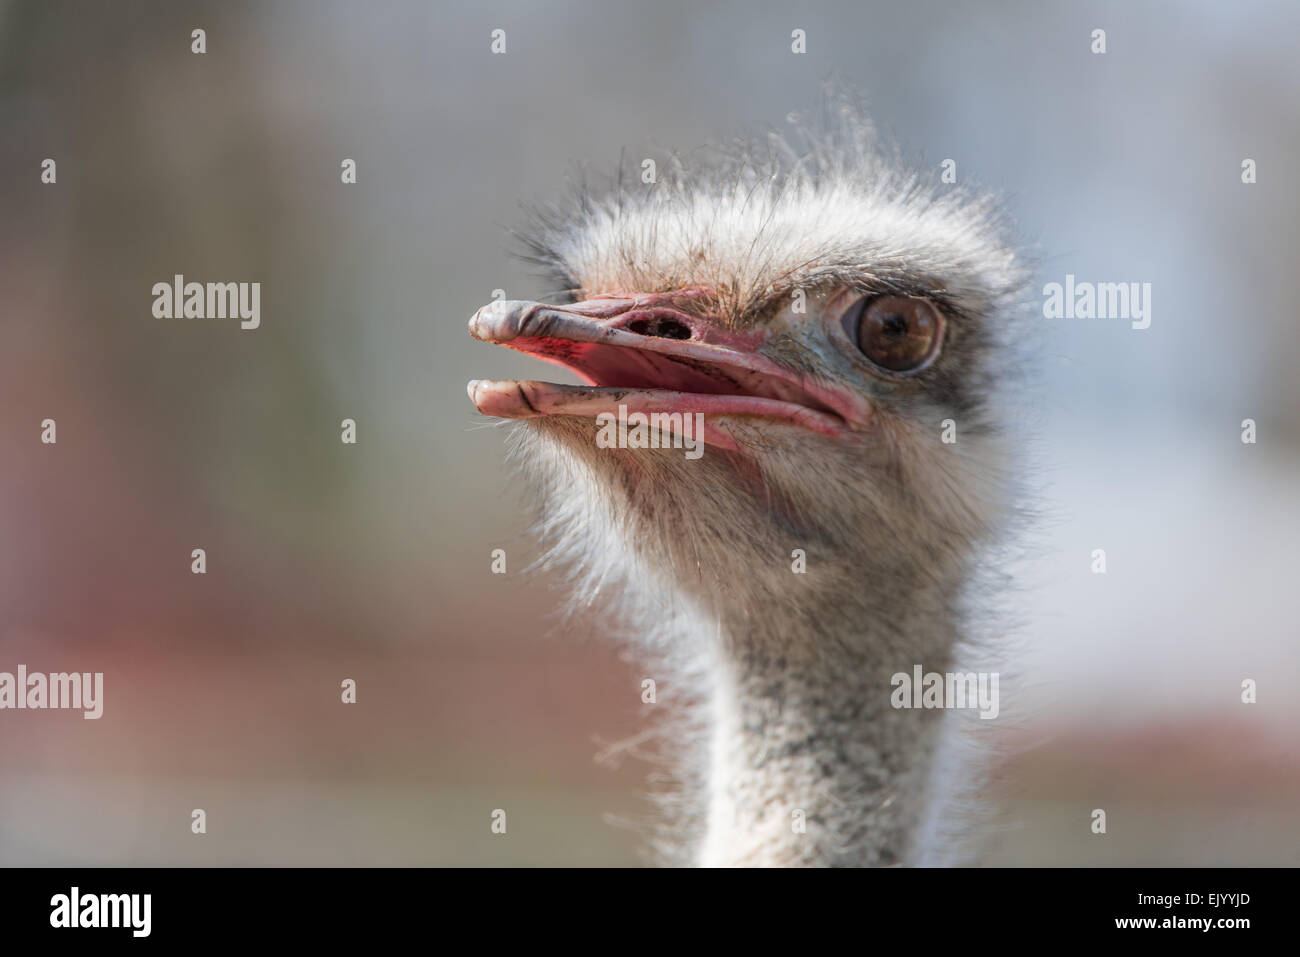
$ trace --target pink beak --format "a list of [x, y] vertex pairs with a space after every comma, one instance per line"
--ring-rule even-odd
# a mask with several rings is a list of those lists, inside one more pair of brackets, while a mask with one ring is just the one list
[[773, 362], [757, 352], [769, 334], [763, 331], [738, 332], [680, 307], [703, 294], [697, 290], [680, 293], [598, 298], [560, 307], [525, 301], [496, 301], [481, 308], [468, 323], [474, 338], [499, 344], [563, 365], [577, 373], [589, 386], [575, 386], [533, 381], [470, 381], [468, 393], [480, 413], [505, 418], [530, 418], [549, 415], [595, 416], [624, 407], [627, 412], [704, 413], [706, 442], [725, 448], [738, 448], [725, 422], [738, 416], [784, 420], [825, 435], [838, 436], [868, 417], [864, 402], [852, 393], [810, 379]]

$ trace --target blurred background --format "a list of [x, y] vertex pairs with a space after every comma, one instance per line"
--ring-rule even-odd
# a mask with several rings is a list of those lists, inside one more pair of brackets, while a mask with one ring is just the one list
[[[1300, 329], [1293, 302], [1299, 230], [1300, 8], [1288, 3], [775, 3], [32, 2], [0, 2], [0, 671], [104, 671], [104, 717], [88, 722], [75, 712], [0, 711], [0, 864], [637, 864], [647, 763], [594, 759], [654, 723], [635, 663], [618, 657], [598, 620], [560, 621], [554, 583], [521, 573], [535, 552], [498, 429], [482, 422], [464, 396], [466, 379], [531, 374], [530, 359], [470, 341], [464, 322], [497, 288], [523, 299], [548, 291], [509, 251], [520, 204], [557, 198], [575, 165], [611, 172], [623, 150], [690, 150], [713, 138], [763, 130], [814, 107], [831, 72], [861, 89], [878, 125], [926, 169], [955, 158], [958, 176], [1003, 193], [1038, 264], [1030, 296], [1063, 279], [1152, 283], [1152, 323], [1030, 319], [1043, 342], [1022, 440], [1042, 516], [1014, 598], [1026, 675], [1015, 748], [998, 774], [1010, 815], [987, 839], [987, 860], [1000, 864], [1300, 864], [1300, 657], [1291, 578], [1300, 513]], [[261, 281], [261, 325], [152, 318], [152, 285], [179, 273], [198, 281]], [[1107, 808], [1109, 834], [1089, 834], [1089, 812]], [[509, 575], [490, 574], [491, 549], [507, 550]], [[190, 834], [190, 809], [207, 811], [207, 835]], [[191, 575], [191, 549], [207, 549], [207, 574]], [[357, 445], [339, 442], [342, 418], [358, 422]], [[1242, 679], [1258, 681], [1258, 704], [1240, 703]], [[1257, 420], [1258, 444], [1240, 442], [1242, 419]], [[508, 834], [490, 833], [494, 808], [508, 811]], [[357, 704], [340, 704], [342, 679], [356, 679]], [[57, 445], [40, 444], [44, 418], [57, 420]], [[343, 159], [357, 161], [357, 184], [340, 184]], [[794, 28], [807, 31], [807, 54], [789, 52]], [[1091, 574], [1094, 548], [1106, 549], [1108, 574]], [[1242, 159], [1257, 161], [1258, 183], [1241, 183]], [[57, 160], [57, 183], [41, 183], [42, 159]], [[190, 53], [194, 28], [206, 30], [207, 53]], [[507, 53], [488, 50], [495, 28], [506, 30]], [[1107, 53], [1089, 52], [1096, 28], [1106, 30]]]

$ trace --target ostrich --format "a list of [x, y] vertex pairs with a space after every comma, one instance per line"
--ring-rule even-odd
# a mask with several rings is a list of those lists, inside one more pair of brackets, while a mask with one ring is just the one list
[[[588, 384], [473, 380], [467, 392], [480, 413], [513, 421], [512, 452], [538, 498], [546, 560], [568, 570], [577, 609], [607, 596], [640, 635], [636, 646], [676, 676], [695, 702], [680, 759], [683, 807], [672, 826], [668, 862], [709, 866], [878, 865], [943, 862], [947, 838], [934, 823], [939, 795], [957, 792], [935, 755], [947, 749], [938, 710], [894, 707], [892, 676], [914, 669], [947, 673], [969, 638], [971, 584], [1010, 511], [1012, 495], [996, 395], [1009, 363], [1007, 320], [1024, 270], [994, 203], [982, 194], [925, 182], [880, 142], [860, 109], [833, 98], [816, 127], [715, 148], [704, 159], [676, 160], [656, 184], [612, 185], [604, 196], [580, 190], [571, 205], [538, 210], [527, 248], [565, 290], [557, 304], [498, 300], [481, 308], [468, 323], [471, 336], [562, 364]], [[694, 460], [672, 446], [612, 448], [596, 441], [603, 415], [662, 412], [661, 429], [703, 412], [706, 454]]]

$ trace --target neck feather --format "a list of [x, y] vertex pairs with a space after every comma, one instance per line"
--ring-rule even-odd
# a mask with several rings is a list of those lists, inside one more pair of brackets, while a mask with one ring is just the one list
[[861, 610], [867, 624], [852, 628], [841, 604], [832, 620], [807, 608], [793, 622], [788, 611], [713, 622], [708, 672], [707, 810], [698, 862], [706, 866], [883, 865], [906, 863], [912, 859], [912, 838], [925, 808], [927, 784], [942, 712], [893, 708], [891, 676], [920, 665], [927, 671], [947, 671], [958, 634], [947, 603], [912, 593], [887, 613], [879, 607]]

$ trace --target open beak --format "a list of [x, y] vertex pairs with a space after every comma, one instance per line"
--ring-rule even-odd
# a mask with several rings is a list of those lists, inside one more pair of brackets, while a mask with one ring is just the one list
[[705, 441], [724, 448], [738, 448], [725, 421], [736, 416], [786, 421], [825, 435], [839, 436], [867, 417], [863, 401], [852, 394], [780, 366], [758, 353], [768, 332], [739, 332], [677, 307], [689, 293], [599, 298], [560, 307], [525, 301], [496, 301], [481, 308], [469, 322], [469, 332], [477, 339], [503, 345], [570, 368], [590, 385], [576, 386], [534, 381], [470, 381], [467, 392], [480, 413], [505, 418], [530, 418], [553, 415], [593, 417], [625, 408], [626, 412], [704, 413]]

